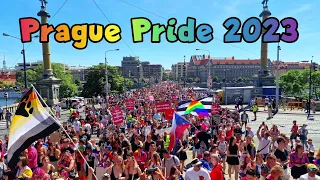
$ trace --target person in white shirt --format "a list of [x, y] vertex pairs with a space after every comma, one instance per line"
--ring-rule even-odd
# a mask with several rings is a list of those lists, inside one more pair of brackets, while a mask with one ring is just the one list
[[[272, 142], [270, 136], [271, 135], [267, 132], [264, 131], [267, 131], [267, 128], [265, 124], [263, 123], [264, 124], [260, 125], [259, 130], [258, 128], [256, 135], [257, 133], [257, 137], [259, 141], [258, 152], [262, 153], [264, 156], [264, 160], [266, 157], [270, 152], [270, 147]], [[263, 129], [263, 130], [260, 129], [264, 128]], [[261, 135], [260, 133], [261, 130]]]
[[210, 176], [208, 171], [205, 169], [200, 166], [202, 166], [202, 162], [197, 158], [195, 158], [191, 163], [193, 167], [187, 170], [185, 176], [185, 180], [210, 180]]
[[317, 166], [313, 164], [309, 164], [308, 163], [307, 168], [308, 173], [301, 176], [300, 176], [299, 180], [320, 180], [320, 176], [316, 175], [318, 170], [319, 170]]
[[77, 133], [79, 133], [81, 125], [81, 123], [78, 118], [76, 118], [73, 124], [75, 128]]
[[61, 116], [61, 107], [58, 105], [55, 106], [56, 117], [59, 119]]

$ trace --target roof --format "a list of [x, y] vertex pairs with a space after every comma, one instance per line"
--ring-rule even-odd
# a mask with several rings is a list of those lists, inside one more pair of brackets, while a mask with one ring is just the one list
[[[215, 65], [218, 64], [222, 64], [239, 65], [244, 64], [249, 65], [251, 64], [256, 65], [260, 65], [260, 59], [235, 59], [234, 56], [232, 57], [220, 58], [216, 59], [214, 58], [212, 59], [210, 58], [211, 63]], [[202, 60], [201, 58], [200, 60], [199, 56], [191, 56], [191, 61], [192, 61], [194, 65], [206, 65], [209, 61], [209, 57], [204, 55]]]
[[[301, 68], [306, 68], [310, 67], [310, 63], [300, 62], [286, 62], [280, 61], [279, 67], [282, 68], [284, 68], [290, 66], [294, 66], [292, 67], [299, 66]], [[276, 62], [278, 61], [274, 61], [272, 62], [274, 66], [275, 68], [276, 66]]]

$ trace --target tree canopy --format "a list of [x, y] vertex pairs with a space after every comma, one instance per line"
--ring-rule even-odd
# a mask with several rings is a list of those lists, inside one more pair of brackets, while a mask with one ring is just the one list
[[[90, 97], [99, 95], [105, 95], [106, 84], [105, 81], [106, 81], [105, 74], [105, 65], [101, 63], [99, 65], [95, 65], [91, 67], [86, 77], [87, 82], [85, 83], [83, 87], [82, 94], [84, 97]], [[133, 82], [129, 79], [125, 79], [120, 72], [119, 72], [117, 67], [112, 66], [108, 66], [108, 78], [109, 92], [114, 91], [112, 92], [116, 92], [123, 93], [125, 90], [125, 88], [130, 88], [133, 86]]]
[[[279, 84], [282, 89], [283, 92], [288, 96], [304, 96], [306, 92], [306, 89], [309, 89], [309, 75], [310, 71], [311, 70], [308, 69], [304, 70], [293, 70], [289, 71], [281, 76], [280, 79]], [[319, 96], [317, 94], [317, 88], [315, 88], [320, 86], [320, 72], [318, 71], [314, 71], [316, 72], [312, 72], [312, 86], [315, 87], [313, 91], [313, 95]]]
[[[51, 63], [52, 68], [54, 76], [55, 77], [61, 80], [59, 97], [62, 98], [72, 97], [78, 94], [78, 92], [79, 86], [75, 83], [78, 81], [76, 77], [75, 79], [72, 74], [68, 71], [66, 71], [63, 64], [59, 63]], [[29, 85], [31, 84], [35, 84], [43, 78], [43, 64], [41, 64], [36, 67], [32, 69], [27, 70], [27, 80]], [[24, 80], [23, 79], [23, 73], [19, 73], [20, 75], [17, 81], [19, 85], [22, 85]]]

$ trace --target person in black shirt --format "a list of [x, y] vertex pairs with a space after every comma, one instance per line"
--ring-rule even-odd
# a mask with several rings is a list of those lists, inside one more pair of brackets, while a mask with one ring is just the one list
[[149, 148], [152, 143], [154, 143], [152, 140], [151, 135], [147, 135], [147, 139], [144, 144], [144, 148], [145, 152], [149, 152]]
[[207, 148], [209, 147], [209, 141], [211, 138], [210, 134], [208, 133], [206, 129], [202, 129], [202, 131], [198, 133], [196, 137], [200, 140], [199, 141], [196, 146], [198, 146], [196, 147], [200, 146], [200, 143], [203, 142], [204, 142]]
[[285, 143], [285, 139], [282, 137], [280, 137], [277, 139], [278, 147], [275, 151], [274, 154], [277, 158], [278, 162], [282, 165], [284, 170], [286, 170], [288, 167], [288, 162], [289, 164], [288, 158], [289, 154], [287, 150], [285, 148], [286, 144]]

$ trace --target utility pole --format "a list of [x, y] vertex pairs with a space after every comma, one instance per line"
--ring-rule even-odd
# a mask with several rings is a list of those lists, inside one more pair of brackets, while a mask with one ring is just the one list
[[224, 81], [225, 89], [225, 105], [227, 105], [227, 92], [226, 85], [227, 79], [226, 75], [227, 71], [225, 70], [224, 74], [225, 72], [225, 83]]
[[276, 72], [276, 110], [278, 110], [279, 106], [279, 93], [280, 95], [279, 90], [279, 77], [280, 79], [279, 71], [279, 67], [280, 63], [279, 58], [279, 53], [281, 49], [281, 46], [280, 48], [279, 44], [278, 42], [277, 51], [277, 58], [276, 69], [277, 67]]
[[312, 77], [313, 61], [313, 56], [312, 56], [310, 68], [309, 77], [309, 91], [308, 104], [308, 108], [307, 110], [308, 114], [307, 118], [309, 119], [311, 110], [311, 97], [312, 81]]
[[183, 68], [184, 74], [183, 72], [184, 78], [184, 89], [186, 86], [186, 68], [185, 55], [184, 57], [184, 63]]

